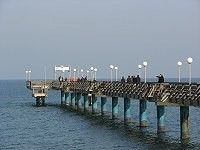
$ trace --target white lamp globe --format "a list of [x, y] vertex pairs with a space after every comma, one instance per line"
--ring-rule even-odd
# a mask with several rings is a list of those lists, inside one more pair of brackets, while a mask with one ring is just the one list
[[193, 60], [190, 56], [187, 60], [188, 64], [190, 64], [194, 61]]
[[113, 69], [115, 67], [112, 65], [110, 65], [110, 69]]
[[97, 68], [94, 68], [94, 71], [97, 72]]
[[182, 62], [178, 61], [177, 64], [179, 67], [182, 65]]
[[143, 63], [144, 68], [145, 67], [147, 66], [147, 62], [145, 60]]
[[74, 72], [76, 72], [76, 69], [73, 69]]
[[90, 70], [93, 71], [94, 69], [94, 67], [91, 67]]
[[138, 68], [141, 69], [142, 67], [142, 65], [138, 65]]
[[118, 67], [113, 68], [116, 70], [118, 70]]

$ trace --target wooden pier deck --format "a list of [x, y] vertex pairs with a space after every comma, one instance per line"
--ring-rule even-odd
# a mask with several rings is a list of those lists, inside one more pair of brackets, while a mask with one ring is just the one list
[[60, 87], [57, 81], [52, 84], [52, 88], [64, 90], [68, 92], [77, 92], [83, 93], [94, 94], [100, 97], [102, 96], [107, 97], [120, 97], [133, 99], [146, 100], [150, 102], [155, 102], [159, 104], [160, 105], [166, 105], [172, 106], [174, 103], [174, 106], [200, 106], [200, 84], [197, 84], [197, 83], [189, 85], [185, 83], [148, 83], [132, 84], [128, 83], [112, 82], [113, 83], [103, 81], [93, 82], [87, 81], [89, 82], [73, 82], [67, 83], [63, 82]]

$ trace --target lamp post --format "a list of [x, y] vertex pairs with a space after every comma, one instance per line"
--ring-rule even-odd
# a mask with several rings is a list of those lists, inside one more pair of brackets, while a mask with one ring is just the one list
[[97, 68], [94, 68], [94, 80], [96, 80], [96, 76]]
[[62, 76], [64, 80], [64, 71], [65, 73], [64, 67], [65, 66], [61, 65], [62, 71]]
[[144, 70], [144, 81], [146, 84], [146, 72], [147, 62], [145, 61], [143, 62]]
[[70, 77], [68, 77], [70, 81], [71, 73], [71, 67], [69, 66], [68, 75]]
[[182, 64], [183, 63], [179, 61], [177, 62], [178, 70], [178, 80], [180, 83], [180, 68]]
[[81, 74], [83, 78], [83, 69], [81, 69]]
[[142, 65], [139, 64], [138, 67], [139, 70], [138, 71], [139, 76], [141, 76], [141, 71]]
[[114, 67], [113, 65], [110, 65], [111, 77], [111, 83], [112, 81], [112, 71]]
[[29, 70], [30, 71], [26, 71], [26, 80], [30, 81], [30, 77], [31, 71]]
[[89, 78], [88, 73], [89, 75], [89, 70], [85, 71], [87, 72], [87, 78]]
[[189, 67], [189, 84], [191, 84], [191, 65], [193, 61], [193, 60], [190, 56], [187, 60]]
[[115, 71], [115, 77], [117, 82], [117, 77], [118, 73], [117, 75], [118, 67], [114, 67]]
[[28, 71], [24, 71], [26, 72], [26, 82], [28, 79]]
[[73, 72], [74, 70], [74, 82], [76, 79], [76, 71], [78, 71], [74, 68]]
[[91, 80], [94, 80], [94, 67], [92, 67], [90, 68], [91, 72]]

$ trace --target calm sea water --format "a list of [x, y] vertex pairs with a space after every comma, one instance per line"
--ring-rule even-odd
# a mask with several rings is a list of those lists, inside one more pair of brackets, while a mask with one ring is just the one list
[[[200, 149], [200, 108], [190, 107], [190, 126], [191, 140], [188, 142], [181, 142], [180, 139], [179, 107], [166, 107], [166, 133], [163, 135], [157, 135], [156, 120], [156, 108], [154, 103], [148, 103], [148, 127], [145, 129], [141, 129], [137, 126], [138, 124], [139, 109], [137, 100], [133, 100], [131, 104], [132, 118], [133, 123], [129, 125], [124, 125], [123, 120], [123, 100], [119, 101], [120, 105], [119, 111], [120, 115], [119, 120], [113, 121], [109, 117], [104, 119], [99, 116], [86, 115], [64, 108], [60, 108], [60, 91], [49, 91], [46, 101], [47, 107], [35, 107], [35, 99], [31, 97], [31, 92], [25, 86], [25, 81], [21, 80], [1, 80], [0, 83], [0, 149], [20, 149], [32, 150], [30, 149], [39, 150], [46, 149], [89, 150], [99, 150], [103, 149], [108, 150], [148, 149]], [[110, 100], [107, 110], [108, 108], [110, 114], [111, 109]]]

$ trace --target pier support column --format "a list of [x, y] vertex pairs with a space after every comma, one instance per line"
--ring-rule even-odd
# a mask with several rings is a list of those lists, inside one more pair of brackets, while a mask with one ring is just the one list
[[77, 108], [79, 111], [82, 107], [81, 99], [82, 97], [81, 93], [77, 93]]
[[124, 98], [124, 122], [129, 123], [127, 122], [131, 122], [131, 118], [130, 107], [130, 99], [128, 98]]
[[107, 105], [107, 98], [105, 97], [101, 97], [101, 114], [102, 116], [106, 116], [107, 112], [107, 107], [106, 109]]
[[45, 97], [42, 97], [42, 106], [45, 106]]
[[36, 106], [40, 106], [40, 98], [38, 96], [36, 99]]
[[185, 140], [190, 138], [189, 125], [189, 106], [180, 106], [180, 119], [181, 133], [181, 139], [184, 140]]
[[65, 105], [65, 94], [64, 90], [61, 90], [61, 106]]
[[92, 93], [92, 113], [95, 114], [97, 113], [97, 98], [94, 93], [93, 95]]
[[74, 109], [75, 107], [75, 93], [71, 93], [71, 105]]
[[41, 106], [45, 106], [45, 97], [37, 97], [36, 100], [36, 106], [39, 106], [37, 107]]
[[117, 119], [118, 117], [118, 97], [112, 97], [112, 119]]
[[146, 113], [147, 105], [147, 101], [145, 100], [140, 100], [140, 118], [139, 116], [140, 120], [140, 127], [147, 127], [147, 117]]
[[83, 94], [84, 100], [84, 112], [88, 112], [89, 111], [88, 107], [89, 107], [88, 94], [86, 93]]
[[69, 93], [67, 92], [65, 92], [65, 105], [69, 105], [70, 103], [69, 97]]
[[157, 106], [157, 132], [160, 133], [165, 132], [165, 106]]

